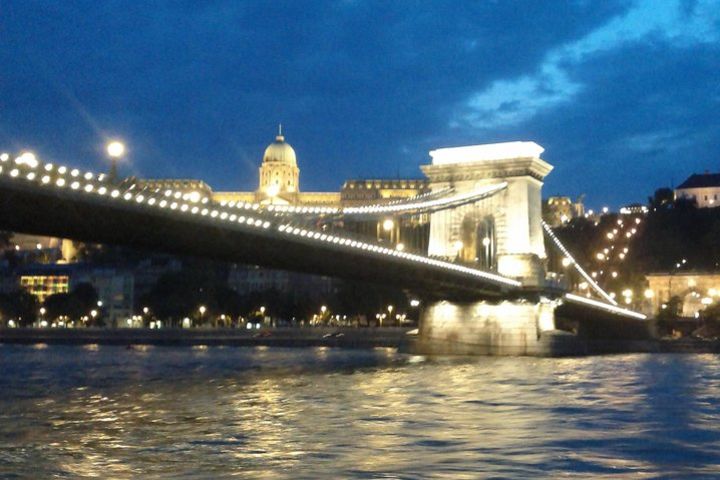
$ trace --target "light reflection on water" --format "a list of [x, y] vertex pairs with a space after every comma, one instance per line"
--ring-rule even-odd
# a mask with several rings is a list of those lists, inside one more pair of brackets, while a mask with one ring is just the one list
[[635, 355], [561, 359], [506, 358], [434, 359], [399, 354], [389, 349], [372, 350], [241, 348], [147, 348], [47, 346], [43, 349], [5, 345], [0, 350], [0, 477], [89, 477], [112, 478], [162, 477], [319, 478], [413, 478], [554, 477], [561, 476], [596, 477], [715, 476], [720, 468], [720, 430], [719, 417], [720, 369], [714, 355]]

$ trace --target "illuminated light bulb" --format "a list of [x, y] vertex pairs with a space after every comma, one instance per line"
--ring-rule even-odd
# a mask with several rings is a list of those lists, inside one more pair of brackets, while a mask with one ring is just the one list
[[153, 205], [156, 203], [156, 199], [154, 198], [149, 198], [147, 203], [152, 206]]
[[93, 186], [91, 184], [87, 184], [84, 188], [84, 191], [88, 193], [89, 193], [93, 191]]
[[16, 159], [15, 163], [19, 165], [23, 164], [28, 166], [32, 168], [36, 168], [39, 163], [36, 158], [34, 154], [30, 152], [24, 152]]
[[17, 177], [19, 174], [19, 170], [17, 169], [12, 169], [10, 172], [10, 176], [13, 177]]
[[106, 148], [108, 155], [114, 158], [118, 158], [122, 156], [125, 152], [125, 148], [124, 144], [118, 141], [113, 141], [109, 143]]
[[76, 190], [80, 187], [80, 183], [76, 181], [73, 181], [71, 185], [71, 189]]
[[107, 191], [106, 187], [100, 187], [98, 190], [98, 194], [103, 195], [107, 192]]
[[90, 172], [88, 172], [84, 174], [84, 179], [89, 181], [90, 180], [93, 178], [93, 174]]
[[59, 187], [63, 187], [65, 184], [65, 180], [62, 178], [58, 178], [56, 181], [56, 185]]
[[73, 169], [70, 173], [71, 176], [73, 177], [77, 177], [79, 174], [80, 173], [78, 169]]
[[64, 166], [62, 166], [58, 168], [58, 173], [63, 174], [65, 174], [67, 170], [68, 169]]

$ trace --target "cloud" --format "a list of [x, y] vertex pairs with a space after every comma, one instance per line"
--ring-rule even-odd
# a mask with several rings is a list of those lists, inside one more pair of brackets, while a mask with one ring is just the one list
[[487, 87], [470, 95], [461, 105], [449, 122], [451, 128], [493, 129], [520, 124], [529, 120], [541, 112], [549, 110], [571, 101], [582, 91], [584, 84], [578, 81], [574, 72], [587, 58], [635, 42], [660, 40], [670, 42], [676, 47], [698, 44], [711, 44], [719, 40], [720, 3], [715, 0], [698, 1], [693, 5], [677, 1], [659, 2], [652, 0], [641, 0], [624, 13], [613, 18], [603, 25], [582, 37], [550, 50], [535, 73], [495, 80]]

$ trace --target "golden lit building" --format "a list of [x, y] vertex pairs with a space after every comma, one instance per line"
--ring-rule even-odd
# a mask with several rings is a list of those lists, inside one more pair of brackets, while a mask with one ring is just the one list
[[259, 180], [258, 189], [253, 192], [213, 192], [212, 197], [215, 201], [236, 202], [250, 202], [268, 204], [334, 206], [340, 205], [341, 197], [340, 192], [300, 192], [300, 170], [298, 166], [295, 150], [285, 139], [280, 130], [274, 141], [265, 150], [259, 170]]
[[41, 304], [48, 296], [59, 293], [69, 293], [69, 281], [70, 279], [68, 275], [47, 273], [45, 274], [28, 274], [20, 276], [20, 286], [31, 294], [37, 297]]
[[[160, 189], [171, 189], [189, 195], [197, 195], [210, 198], [217, 202], [234, 202], [287, 205], [338, 207], [386, 203], [412, 197], [429, 191], [428, 179], [355, 179], [344, 182], [340, 191], [334, 192], [305, 192], [300, 189], [300, 170], [295, 150], [286, 140], [280, 129], [274, 141], [268, 145], [264, 152], [258, 172], [258, 188], [254, 191], [213, 191], [210, 186], [200, 180], [184, 179], [131, 179], [139, 188]], [[423, 250], [427, 245], [427, 215], [422, 215], [406, 218], [385, 218], [345, 221], [341, 223], [344, 228], [357, 234], [375, 236], [378, 240], [396, 243], [406, 242], [410, 246]]]
[[648, 289], [646, 297], [650, 300], [652, 313], [656, 313], [670, 302], [670, 298], [677, 297], [681, 303], [679, 314], [686, 317], [694, 317], [697, 313], [720, 300], [720, 273], [712, 272], [680, 271], [682, 272], [652, 273], [645, 276], [648, 283]]
[[585, 211], [582, 196], [574, 203], [570, 197], [562, 196], [550, 196], [543, 203], [543, 219], [554, 228], [565, 223], [574, 218], [585, 216]]

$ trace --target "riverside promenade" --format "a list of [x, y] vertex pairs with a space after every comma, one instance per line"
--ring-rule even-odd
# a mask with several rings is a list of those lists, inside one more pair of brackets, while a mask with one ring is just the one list
[[0, 330], [0, 344], [35, 344], [39, 343], [54, 344], [146, 345], [170, 346], [191, 345], [204, 345], [302, 347], [327, 346], [333, 347], [358, 348], [390, 347], [401, 348], [408, 346], [414, 337], [407, 334], [412, 328], [395, 328], [308, 327], [302, 328], [278, 328], [254, 330], [240, 329], [184, 329], [174, 328], [152, 329], [127, 329], [97, 328], [65, 329], [5, 328]]

